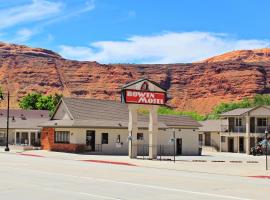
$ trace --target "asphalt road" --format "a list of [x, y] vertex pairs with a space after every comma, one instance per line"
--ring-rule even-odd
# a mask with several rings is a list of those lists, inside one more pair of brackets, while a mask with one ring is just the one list
[[185, 200], [212, 199], [236, 199], [240, 200], [255, 199], [270, 199], [269, 191], [270, 187], [270, 179], [263, 179], [235, 176], [215, 175], [215, 174], [159, 169], [148, 168], [136, 166], [127, 166], [98, 163], [90, 163], [81, 161], [47, 158], [33, 157], [11, 154], [0, 153], [0, 199], [11, 200], [93, 200], [101, 200], [132, 199], [137, 200], [141, 199], [158, 200], [181, 199]]

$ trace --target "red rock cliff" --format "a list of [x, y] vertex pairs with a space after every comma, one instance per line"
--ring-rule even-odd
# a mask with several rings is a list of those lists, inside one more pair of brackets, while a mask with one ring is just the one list
[[[5, 90], [8, 86], [12, 96], [12, 105], [16, 107], [20, 98], [31, 92], [39, 92], [45, 94], [62, 93], [66, 96], [73, 96], [89, 98], [106, 99], [113, 99], [120, 100], [120, 87], [126, 83], [143, 77], [147, 77], [159, 83], [168, 89], [169, 94], [172, 98], [169, 102], [170, 105], [181, 110], [193, 110], [202, 113], [209, 113], [214, 106], [221, 102], [236, 100], [240, 100], [244, 97], [250, 97], [258, 93], [268, 93], [268, 71], [269, 67], [266, 65], [241, 62], [231, 62], [229, 59], [224, 62], [212, 62], [189, 64], [168, 64], [144, 65], [122, 64], [106, 65], [95, 62], [82, 62], [64, 59], [60, 55], [48, 50], [23, 46], [0, 43], [0, 83]], [[3, 101], [0, 106], [5, 106]]]

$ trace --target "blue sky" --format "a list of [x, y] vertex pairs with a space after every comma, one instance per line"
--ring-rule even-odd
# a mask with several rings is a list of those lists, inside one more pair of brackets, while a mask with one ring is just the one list
[[270, 28], [269, 24], [270, 14], [270, 1], [266, 0], [149, 0], [21, 0], [5, 1], [7, 0], [0, 0], [0, 41], [29, 45], [35, 47], [47, 48], [56, 51], [66, 58], [80, 60], [95, 60], [102, 63], [173, 63], [192, 62], [232, 50], [270, 47]]

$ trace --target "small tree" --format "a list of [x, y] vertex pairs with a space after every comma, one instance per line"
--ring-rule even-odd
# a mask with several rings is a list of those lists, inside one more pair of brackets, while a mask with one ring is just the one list
[[38, 110], [37, 102], [38, 102], [42, 95], [37, 93], [33, 93], [29, 94], [26, 94], [28, 95], [24, 97], [20, 100], [19, 104], [20, 108], [25, 109], [34, 110]]
[[41, 110], [45, 110], [54, 111], [56, 107], [56, 106], [62, 97], [63, 96], [58, 94], [52, 95], [47, 95], [49, 96], [39, 94], [37, 93], [31, 93], [21, 99], [19, 103], [20, 108], [24, 109]]

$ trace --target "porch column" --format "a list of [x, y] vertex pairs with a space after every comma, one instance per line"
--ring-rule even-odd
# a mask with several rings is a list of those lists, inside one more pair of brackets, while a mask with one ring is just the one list
[[246, 137], [245, 135], [246, 143], [246, 154], [250, 154], [250, 117], [248, 116], [246, 116]]
[[220, 131], [220, 145], [219, 152], [222, 152], [222, 138], [221, 140], [222, 136]]
[[34, 140], [37, 145], [38, 142], [38, 132], [35, 132], [35, 140]]
[[129, 111], [129, 122], [128, 126], [129, 136], [131, 139], [129, 141], [129, 148], [128, 153], [130, 158], [136, 158], [137, 156], [137, 134], [138, 130], [137, 119], [137, 105], [131, 105], [131, 103], [128, 107]]
[[31, 132], [28, 132], [28, 145], [31, 146]]
[[152, 105], [154, 106], [151, 106], [149, 114], [149, 155], [150, 159], [156, 159], [157, 157], [157, 144], [158, 126], [158, 117], [157, 112], [158, 106]]

